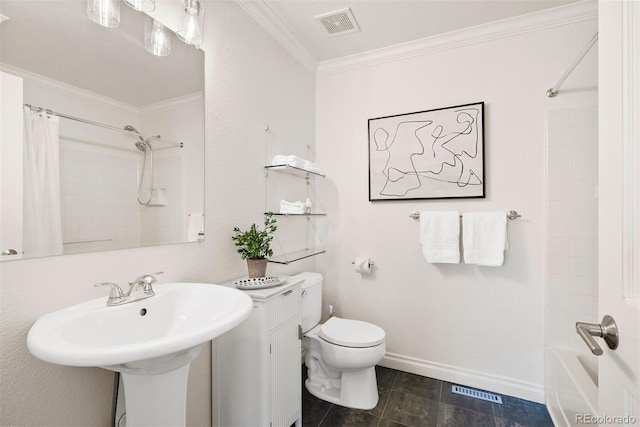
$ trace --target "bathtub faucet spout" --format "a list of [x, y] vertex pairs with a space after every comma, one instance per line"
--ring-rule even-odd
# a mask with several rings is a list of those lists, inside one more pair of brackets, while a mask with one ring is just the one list
[[603, 354], [603, 350], [593, 338], [594, 337], [600, 337], [604, 339], [610, 349], [614, 350], [617, 348], [619, 339], [617, 326], [613, 318], [609, 315], [605, 315], [602, 320], [601, 324], [588, 323], [580, 322], [576, 322], [576, 331], [584, 341], [594, 355], [599, 356]]

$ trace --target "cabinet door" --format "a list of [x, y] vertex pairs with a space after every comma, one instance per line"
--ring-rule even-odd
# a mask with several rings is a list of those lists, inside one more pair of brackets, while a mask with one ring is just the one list
[[300, 360], [301, 348], [298, 334], [299, 320], [297, 316], [290, 319], [271, 333], [271, 394], [272, 398], [271, 409], [271, 422], [273, 427], [289, 427], [293, 421], [300, 417], [301, 413], [301, 367]]
[[267, 419], [267, 413], [262, 402], [266, 393], [266, 381], [262, 381], [264, 368], [268, 361], [268, 331], [260, 327], [265, 323], [264, 316], [264, 306], [255, 304], [249, 318], [231, 330], [216, 339], [212, 348], [213, 394], [213, 427], [247, 427], [264, 426]]

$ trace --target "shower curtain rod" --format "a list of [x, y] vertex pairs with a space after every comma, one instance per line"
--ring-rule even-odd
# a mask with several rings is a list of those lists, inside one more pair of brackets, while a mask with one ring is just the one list
[[25, 103], [23, 106], [27, 107], [32, 111], [43, 113], [91, 125], [128, 134], [134, 136], [146, 139], [151, 139], [166, 144], [181, 148], [185, 147], [183, 142], [175, 142], [162, 139], [160, 135], [154, 136], [148, 136], [113, 126], [77, 117], [64, 114], [40, 107]]
[[551, 88], [546, 91], [546, 96], [551, 98], [558, 95], [558, 91], [560, 87], [577, 66], [586, 55], [596, 42], [598, 39], [598, 34], [597, 31], [589, 43], [580, 53], [558, 81], [555, 86]]

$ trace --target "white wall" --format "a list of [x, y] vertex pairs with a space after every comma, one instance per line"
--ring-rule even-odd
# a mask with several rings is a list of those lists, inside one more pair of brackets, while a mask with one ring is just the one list
[[[252, 222], [262, 221], [265, 187], [262, 167], [265, 162], [264, 123], [269, 123], [275, 139], [303, 145], [314, 139], [314, 78], [270, 38], [234, 2], [207, 2], [205, 30], [206, 74], [205, 168], [206, 240], [201, 244], [194, 243], [6, 262], [0, 265], [0, 425], [105, 425], [109, 423], [113, 374], [102, 369], [68, 368], [41, 362], [29, 354], [25, 342], [28, 329], [40, 315], [92, 298], [106, 297], [104, 290], [93, 288], [92, 284], [99, 281], [127, 282], [141, 273], [164, 271], [161, 282], [180, 281], [223, 282], [246, 274], [246, 266], [235, 252], [230, 236], [234, 226], [246, 227]], [[211, 385], [210, 352], [207, 348], [193, 364], [190, 373], [187, 420], [189, 425], [211, 425]], [[268, 273], [281, 274], [313, 269], [314, 261], [308, 260], [280, 268], [270, 265]]]
[[[594, 60], [586, 60], [565, 85], [570, 97], [547, 98], [545, 94], [598, 29], [594, 18], [566, 22], [562, 25], [540, 25], [529, 31], [527, 21], [494, 38], [490, 27], [464, 37], [464, 32], [442, 38], [444, 48], [427, 39], [425, 51], [407, 55], [410, 45], [321, 64], [317, 84], [317, 151], [329, 178], [321, 193], [328, 213], [326, 256], [319, 259], [319, 271], [325, 275], [325, 304], [334, 304], [341, 316], [374, 322], [386, 330], [387, 354], [383, 364], [400, 369], [543, 402], [543, 388], [545, 232], [545, 110], [568, 104], [591, 105], [595, 100], [596, 68]], [[370, 203], [368, 199], [368, 148], [367, 119], [470, 103], [485, 101], [485, 199], [464, 199]], [[407, 216], [411, 211], [436, 210], [480, 211], [516, 209], [523, 217], [508, 224], [511, 247], [501, 268], [425, 263], [418, 240], [419, 223]], [[357, 256], [369, 256], [375, 261], [375, 271], [366, 277], [355, 273], [350, 262]]]

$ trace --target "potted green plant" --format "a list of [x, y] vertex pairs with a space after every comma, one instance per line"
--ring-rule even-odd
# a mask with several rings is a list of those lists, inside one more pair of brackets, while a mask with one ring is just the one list
[[232, 239], [237, 248], [237, 252], [241, 255], [242, 259], [246, 259], [250, 278], [265, 277], [266, 273], [267, 261], [266, 257], [274, 255], [270, 245], [273, 238], [273, 233], [277, 230], [276, 219], [272, 217], [272, 212], [266, 215], [264, 223], [264, 229], [261, 231], [255, 223], [246, 231], [241, 231], [238, 227], [234, 227]]

